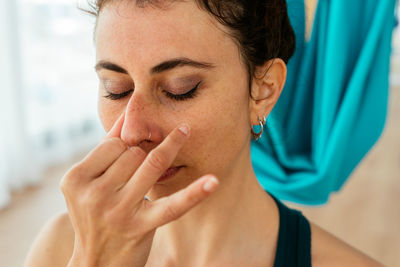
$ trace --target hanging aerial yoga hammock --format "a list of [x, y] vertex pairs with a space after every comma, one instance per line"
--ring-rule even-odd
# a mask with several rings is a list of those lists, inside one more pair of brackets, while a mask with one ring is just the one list
[[313, 29], [309, 41], [305, 41], [305, 23], [304, 0], [287, 0], [290, 19], [296, 35], [296, 52], [289, 62], [287, 82], [276, 105], [268, 117], [262, 138], [258, 141], [252, 141], [251, 148], [253, 166], [259, 181], [265, 190], [284, 200], [313, 205], [326, 203], [331, 193], [339, 190], [356, 166], [378, 139], [384, 128], [387, 113], [389, 86], [389, 73], [392, 33], [395, 24], [394, 13], [396, 0], [320, 0], [316, 9]]

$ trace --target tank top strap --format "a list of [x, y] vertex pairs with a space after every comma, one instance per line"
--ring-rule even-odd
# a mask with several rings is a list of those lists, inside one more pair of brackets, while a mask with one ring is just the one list
[[272, 195], [271, 196], [277, 204], [279, 211], [280, 217], [278, 239], [277, 249], [275, 258], [274, 267], [311, 267], [311, 231], [309, 222], [302, 214], [300, 211], [289, 208], [282, 203]]

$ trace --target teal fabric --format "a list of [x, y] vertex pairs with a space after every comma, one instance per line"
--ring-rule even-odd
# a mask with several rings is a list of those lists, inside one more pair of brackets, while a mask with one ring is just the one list
[[290, 19], [296, 34], [296, 51], [288, 66], [287, 82], [279, 100], [267, 120], [262, 138], [258, 141], [252, 141], [251, 148], [253, 166], [260, 183], [264, 189], [281, 199], [299, 203], [313, 205], [326, 203], [331, 193], [339, 190], [348, 178], [355, 167], [379, 138], [384, 128], [388, 106], [390, 57], [392, 33], [395, 23], [394, 12], [396, 0], [320, 0], [316, 11], [313, 30], [309, 41], [305, 41], [305, 16], [303, 0], [287, 0]]

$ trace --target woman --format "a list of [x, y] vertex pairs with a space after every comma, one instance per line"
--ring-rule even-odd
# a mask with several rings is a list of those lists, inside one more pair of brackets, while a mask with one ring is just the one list
[[288, 209], [261, 188], [252, 168], [250, 153], [250, 139], [259, 138], [262, 133], [255, 133], [251, 125], [262, 125], [278, 99], [284, 85], [286, 76], [286, 64], [294, 50], [294, 35], [287, 16], [285, 1], [116, 1], [98, 0], [95, 7], [97, 19], [95, 35], [96, 51], [96, 69], [100, 82], [98, 109], [101, 121], [108, 134], [88, 156], [71, 168], [60, 183], [68, 208], [68, 214], [58, 215], [46, 225], [34, 244], [25, 266], [284, 266], [370, 266], [379, 266], [379, 264], [306, 220], [300, 213]]

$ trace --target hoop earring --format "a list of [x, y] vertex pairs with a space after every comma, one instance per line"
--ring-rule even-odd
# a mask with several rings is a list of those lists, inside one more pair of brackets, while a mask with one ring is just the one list
[[259, 133], [255, 133], [253, 129], [253, 127], [251, 127], [251, 133], [254, 140], [257, 141], [261, 138], [263, 132], [263, 128], [266, 122], [266, 117], [264, 116], [263, 115], [261, 120], [259, 115], [258, 118], [257, 116], [260, 125], [261, 131]]

